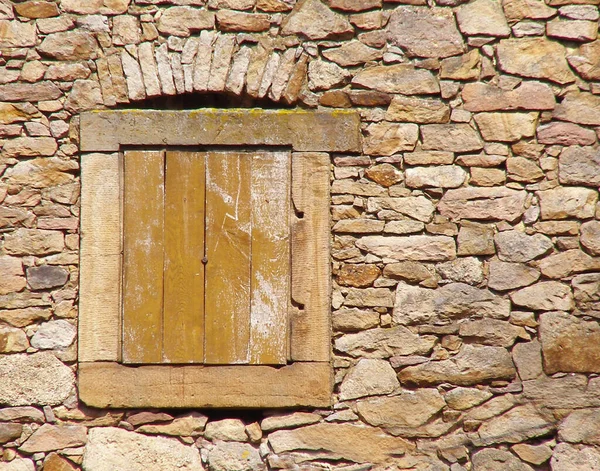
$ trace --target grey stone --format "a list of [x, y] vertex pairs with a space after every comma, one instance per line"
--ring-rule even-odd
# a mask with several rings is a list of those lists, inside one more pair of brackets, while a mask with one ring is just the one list
[[494, 238], [500, 260], [507, 262], [527, 262], [539, 257], [550, 251], [553, 247], [551, 239], [541, 234], [530, 235], [514, 230], [512, 231], [506, 231], [497, 233]]
[[209, 440], [213, 441], [217, 440], [226, 441], [234, 441], [243, 442], [247, 440], [244, 423], [238, 419], [231, 418], [208, 422], [204, 431], [204, 436]]
[[600, 153], [595, 149], [591, 147], [586, 147], [573, 146], [563, 149], [559, 157], [559, 179], [562, 184], [573, 185], [580, 185], [598, 187], [600, 184]]
[[208, 469], [211, 471], [259, 471], [266, 470], [266, 466], [262, 461], [258, 450], [249, 444], [230, 442], [218, 442], [208, 453]]
[[536, 282], [540, 277], [540, 270], [520, 263], [511, 263], [499, 261], [491, 261], [489, 267], [489, 272], [488, 287], [495, 290], [504, 291], [528, 286]]
[[62, 286], [67, 282], [69, 274], [67, 270], [62, 267], [48, 265], [44, 265], [39, 267], [31, 267], [27, 269], [27, 280], [30, 287], [34, 290], [47, 289]]
[[510, 36], [510, 29], [507, 22], [499, 0], [477, 0], [458, 7], [456, 14], [459, 28], [463, 34], [470, 36], [483, 36], [506, 37]]
[[436, 166], [434, 167], [417, 167], [407, 168], [405, 171], [406, 186], [411, 188], [435, 187], [440, 188], [456, 188], [460, 186], [465, 182], [467, 175], [466, 171], [460, 167], [456, 166]]
[[376, 328], [357, 333], [346, 334], [334, 340], [334, 346], [337, 351], [348, 354], [353, 357], [376, 358], [388, 358], [395, 355], [424, 355], [429, 353], [438, 340], [435, 336], [427, 335], [419, 335], [412, 332], [407, 328], [403, 326], [396, 326], [391, 328]]
[[600, 451], [592, 447], [579, 447], [565, 443], [559, 443], [554, 449], [553, 455], [550, 463], [552, 471], [600, 471]]
[[39, 349], [62, 349], [66, 348], [72, 344], [77, 333], [76, 327], [67, 321], [62, 319], [45, 322], [41, 325], [31, 339], [31, 345]]
[[560, 440], [571, 443], [581, 443], [591, 445], [600, 445], [600, 409], [593, 409], [589, 410], [577, 410], [572, 412], [564, 419], [560, 425], [558, 435]]
[[366, 396], [391, 394], [399, 385], [396, 374], [388, 361], [377, 359], [360, 359], [357, 364], [348, 371], [340, 387], [340, 400], [348, 400]]
[[572, 286], [574, 290], [574, 299], [578, 304], [591, 302], [600, 301], [600, 274], [596, 273], [589, 273], [591, 274], [586, 274], [575, 276], [572, 281]]
[[436, 267], [437, 272], [445, 279], [457, 282], [468, 283], [466, 284], [477, 285], [482, 282], [484, 278], [483, 267], [483, 263], [478, 259], [474, 257], [460, 257], [455, 260], [438, 264]]
[[544, 374], [542, 364], [541, 346], [538, 340], [536, 339], [530, 342], [516, 344], [512, 350], [513, 360], [517, 368], [518, 373], [521, 380], [524, 381], [535, 379], [542, 376]]

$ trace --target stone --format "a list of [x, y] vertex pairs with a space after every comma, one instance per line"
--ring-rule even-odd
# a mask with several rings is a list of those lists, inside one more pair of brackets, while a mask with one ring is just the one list
[[467, 219], [489, 219], [513, 221], [520, 217], [525, 211], [526, 192], [507, 188], [471, 188], [449, 189], [441, 199], [438, 205], [438, 210], [441, 214], [454, 220]]
[[370, 47], [357, 40], [352, 40], [336, 48], [325, 49], [322, 53], [325, 58], [343, 67], [359, 65], [363, 64], [367, 62], [374, 61], [381, 59], [383, 54], [381, 50]]
[[249, 13], [230, 10], [221, 10], [216, 13], [216, 19], [221, 31], [228, 31], [235, 32], [239, 31], [256, 32], [267, 31], [270, 27], [271, 22], [269, 15], [257, 13]]
[[365, 170], [365, 176], [368, 178], [385, 187], [389, 187], [403, 180], [403, 173], [397, 169], [393, 164], [386, 163], [371, 166]]
[[439, 188], [456, 188], [462, 185], [465, 181], [467, 177], [466, 171], [457, 166], [437, 166], [433, 167], [414, 167], [405, 169], [405, 182], [407, 187], [412, 188], [434, 187]]
[[493, 396], [489, 391], [473, 388], [457, 387], [447, 392], [444, 396], [445, 401], [449, 407], [455, 410], [467, 410], [481, 404], [489, 399]]
[[598, 200], [598, 195], [596, 191], [590, 189], [577, 187], [555, 187], [557, 188], [536, 192], [540, 203], [541, 215], [541, 220], [558, 219], [566, 219], [571, 217], [585, 219], [593, 217], [595, 213], [595, 207]]
[[565, 58], [566, 50], [561, 44], [541, 38], [521, 38], [519, 39], [502, 39], [497, 47], [498, 64], [501, 70], [507, 73], [527, 77], [542, 79], [546, 79], [559, 84], [574, 82], [575, 78], [569, 67]]
[[537, 132], [538, 142], [543, 144], [571, 146], [578, 145], [593, 145], [596, 141], [596, 134], [591, 130], [582, 127], [572, 123], [560, 122], [556, 122], [545, 125], [539, 126]]
[[18, 457], [8, 462], [4, 461], [0, 462], [0, 471], [35, 471], [36, 467], [33, 461], [29, 459]]
[[375, 358], [388, 358], [394, 355], [424, 355], [430, 352], [438, 339], [433, 336], [420, 336], [411, 332], [407, 327], [400, 326], [389, 328], [376, 328], [353, 334], [346, 334], [334, 340], [334, 345], [336, 350], [354, 357]]
[[366, 307], [393, 307], [393, 299], [391, 291], [386, 288], [365, 288], [361, 289], [353, 288], [349, 288], [345, 300], [345, 305], [349, 306]]
[[422, 57], [443, 58], [456, 55], [465, 51], [465, 45], [461, 35], [456, 26], [453, 16], [452, 11], [444, 8], [412, 6], [400, 6], [392, 12], [386, 31], [388, 40], [392, 45], [401, 47], [411, 57]]
[[559, 372], [599, 372], [600, 351], [597, 341], [600, 337], [600, 327], [596, 321], [586, 321], [564, 312], [551, 312], [540, 315], [540, 337], [544, 361], [544, 371], [548, 374]]
[[547, 23], [546, 28], [546, 33], [548, 37], [565, 40], [585, 42], [597, 39], [598, 35], [598, 26], [597, 21], [573, 20], [555, 19]]
[[489, 272], [488, 287], [495, 290], [505, 291], [528, 286], [536, 282], [540, 277], [540, 270], [520, 263], [512, 263], [501, 261], [491, 261], [489, 267]]
[[19, 162], [12, 167], [6, 170], [3, 176], [8, 183], [18, 185], [26, 185], [35, 188], [45, 188], [70, 183], [75, 178], [72, 174], [67, 172], [75, 170], [79, 168], [78, 162], [71, 160], [65, 160], [53, 157], [43, 157]]
[[446, 236], [430, 236], [423, 235], [417, 236], [404, 237], [400, 236], [367, 236], [363, 237], [356, 242], [357, 247], [370, 253], [383, 257], [399, 260], [424, 261], [442, 261], [454, 259], [456, 256], [456, 249], [454, 239]]
[[452, 164], [454, 161], [454, 155], [452, 152], [436, 151], [417, 151], [404, 154], [404, 162], [408, 165], [443, 165]]
[[488, 141], [515, 142], [524, 138], [534, 136], [536, 127], [537, 117], [537, 113], [506, 113], [497, 112], [493, 113], [477, 113], [474, 118], [484, 139]]
[[283, 21], [281, 27], [281, 35], [299, 34], [305, 36], [309, 39], [313, 40], [320, 39], [326, 39], [354, 32], [353, 27], [345, 17], [331, 10], [319, 0], [304, 0], [297, 3], [292, 11]]
[[3, 275], [0, 279], [0, 295], [6, 294], [22, 290], [26, 285], [26, 281], [23, 275], [24, 273], [21, 259], [5, 255], [0, 257], [0, 271]]
[[90, 429], [87, 443], [83, 457], [83, 468], [87, 471], [106, 471], [118, 469], [127, 469], [131, 471], [144, 471], [155, 468], [165, 471], [185, 470], [192, 471], [204, 469], [202, 465], [199, 450], [193, 445], [185, 445], [175, 438], [165, 437], [153, 437], [113, 427], [98, 427]]
[[600, 428], [598, 427], [600, 416], [600, 409], [592, 409], [590, 410], [577, 410], [572, 412], [561, 422], [558, 433], [558, 436], [561, 441], [572, 443], [581, 443], [591, 445], [600, 445]]
[[337, 222], [336, 222], [332, 230], [337, 233], [379, 233], [383, 230], [385, 223], [384, 221], [380, 221], [369, 219], [343, 219]]
[[567, 5], [559, 8], [559, 12], [560, 16], [576, 20], [582, 20], [595, 21], [599, 19], [600, 15], [596, 6], [592, 5]]
[[72, 324], [65, 320], [61, 319], [51, 321], [41, 324], [39, 328], [31, 339], [32, 346], [39, 349], [64, 349], [72, 344], [76, 336], [77, 330]]
[[474, 471], [533, 471], [533, 468], [521, 461], [510, 452], [491, 448], [481, 450], [473, 454], [472, 460], [474, 468]]
[[600, 184], [600, 153], [596, 151], [593, 147], [580, 147], [576, 145], [563, 149], [559, 157], [559, 179], [562, 184], [573, 185], [580, 185], [598, 187]]
[[58, 16], [59, 12], [58, 8], [56, 4], [48, 1], [31, 0], [15, 4], [15, 9], [18, 15], [28, 18], [33, 19], [48, 18]]
[[67, 12], [87, 15], [91, 14], [116, 15], [122, 14], [126, 12], [131, 0], [61, 0], [61, 9]]
[[375, 8], [381, 8], [382, 4], [382, 0], [331, 0], [329, 3], [332, 8], [341, 10], [346, 11], [354, 12], [358, 12]]
[[410, 430], [425, 424], [434, 418], [446, 405], [444, 399], [436, 389], [426, 389], [412, 391], [406, 390], [398, 396], [362, 400], [357, 402], [357, 411], [362, 420], [373, 426], [382, 428], [395, 435], [402, 434], [410, 435]]
[[498, 319], [507, 319], [510, 311], [510, 304], [507, 300], [495, 295], [486, 289], [479, 289], [464, 283], [450, 283], [436, 289], [431, 289], [415, 286], [400, 282], [397, 286], [393, 317], [395, 322], [402, 325], [411, 325], [429, 323], [447, 323], [451, 320], [469, 317], [480, 318], [488, 317]]
[[473, 441], [476, 446], [486, 446], [497, 443], [516, 443], [540, 436], [546, 435], [555, 430], [554, 419], [553, 415], [545, 411], [539, 410], [532, 404], [526, 404], [528, 405], [518, 406], [498, 417], [496, 417], [484, 423], [479, 427], [478, 432], [479, 437]]
[[509, 22], [514, 22], [526, 19], [542, 20], [550, 18], [556, 15], [556, 9], [547, 6], [545, 2], [541, 0], [503, 0], [502, 4], [506, 17]]
[[423, 264], [411, 261], [403, 261], [403, 262], [387, 264], [384, 268], [383, 275], [393, 279], [399, 279], [415, 283], [418, 283], [425, 280], [433, 278], [435, 274], [434, 270]]
[[69, 461], [56, 453], [50, 453], [44, 461], [44, 471], [77, 471], [77, 468]]
[[418, 138], [419, 130], [417, 124], [407, 123], [396, 123], [383, 122], [379, 123], [372, 123], [366, 129], [366, 137], [363, 150], [366, 154], [375, 155], [391, 155], [403, 151], [410, 151], [415, 148]]
[[47, 289], [62, 286], [67, 282], [69, 275], [68, 271], [61, 267], [48, 265], [44, 265], [39, 267], [31, 267], [27, 269], [27, 280], [30, 287], [34, 290]]
[[230, 442], [218, 442], [208, 453], [208, 466], [210, 471], [261, 471], [266, 470], [266, 466], [262, 461], [258, 450], [249, 444]]
[[374, 311], [357, 309], [358, 308], [343, 308], [332, 313], [332, 326], [334, 330], [347, 332], [348, 331], [359, 331], [369, 329], [378, 326], [380, 318], [379, 313]]
[[579, 93], [568, 93], [561, 102], [556, 107], [553, 114], [553, 118], [563, 121], [567, 121], [579, 124], [596, 126], [600, 125], [600, 97], [585, 92]]
[[162, 422], [169, 422], [173, 420], [173, 416], [169, 414], [164, 413], [160, 412], [151, 412], [145, 411], [143, 412], [136, 413], [126, 418], [127, 422], [134, 426], [137, 426], [151, 423]]
[[335, 87], [344, 83], [350, 76], [349, 72], [335, 64], [326, 61], [316, 60], [309, 63], [308, 68], [309, 88], [314, 91], [325, 90]]
[[80, 63], [57, 63], [49, 66], [45, 73], [44, 77], [46, 80], [73, 81], [77, 79], [85, 79], [90, 76], [91, 72], [87, 65]]
[[[332, 185], [331, 190], [332, 194], [346, 194], [358, 196], [366, 196], [370, 197], [387, 195], [387, 191], [378, 184], [367, 182], [357, 182], [347, 179], [342, 180], [335, 180]], [[433, 211], [433, 207], [431, 204], [431, 211]]]
[[5, 443], [13, 441], [17, 439], [21, 436], [23, 429], [23, 425], [16, 423], [0, 423], [0, 444], [5, 444]]
[[462, 93], [465, 109], [472, 112], [493, 111], [538, 110], [552, 110], [556, 106], [554, 95], [551, 88], [546, 84], [534, 81], [523, 82], [516, 88], [509, 90], [505, 90], [497, 86], [481, 82], [465, 84]]
[[456, 124], [430, 124], [421, 126], [421, 131], [423, 142], [422, 148], [426, 150], [433, 150], [457, 152], [466, 152], [479, 150], [483, 148], [483, 142], [477, 131], [467, 124], [458, 123]]
[[56, 140], [50, 137], [19, 137], [7, 141], [2, 148], [2, 155], [11, 158], [22, 158], [44, 156], [51, 156], [55, 154], [58, 148]]
[[456, 15], [459, 29], [464, 34], [468, 36], [483, 36], [506, 37], [510, 36], [510, 29], [507, 23], [499, 0], [478, 0], [460, 6], [457, 10]]
[[589, 302], [600, 301], [600, 275], [596, 273], [592, 273], [588, 274], [580, 275], [574, 277], [572, 281], [572, 286], [574, 290], [574, 299], [578, 305]]
[[35, 307], [29, 307], [22, 309], [0, 310], [0, 320], [15, 327], [24, 327], [38, 321], [48, 320], [53, 313], [48, 309], [43, 309]]
[[65, 109], [74, 113], [77, 113], [82, 111], [95, 109], [99, 107], [99, 105], [103, 105], [103, 100], [100, 87], [97, 81], [93, 80], [76, 80], [65, 104]]
[[448, 106], [440, 100], [425, 99], [405, 96], [401, 95], [395, 95], [392, 100], [390, 105], [386, 112], [385, 119], [389, 121], [395, 121], [417, 123], [421, 124], [438, 123], [448, 123], [450, 116], [450, 110]]
[[300, 426], [313, 424], [321, 421], [321, 416], [315, 413], [305, 412], [295, 412], [290, 414], [270, 416], [262, 420], [260, 425], [262, 430], [265, 432], [270, 432], [276, 430], [294, 428], [300, 427]]
[[133, 16], [117, 16], [113, 18], [113, 26], [112, 30], [113, 36], [113, 44], [117, 45], [138, 44], [141, 42], [141, 30], [139, 22], [137, 18]]
[[381, 273], [381, 270], [376, 265], [366, 264], [344, 264], [340, 269], [337, 275], [338, 283], [344, 286], [350, 286], [359, 288], [371, 286]]
[[40, 54], [60, 61], [72, 61], [92, 59], [97, 58], [98, 44], [94, 36], [87, 32], [81, 31], [72, 31], [68, 32], [61, 32], [48, 35], [42, 42], [38, 49]]
[[0, 124], [4, 125], [9, 124], [27, 121], [38, 114], [35, 109], [32, 109], [28, 106], [21, 104], [15, 104], [0, 102]]
[[377, 359], [360, 359], [357, 364], [348, 371], [340, 387], [340, 400], [344, 401], [367, 396], [384, 395], [392, 393], [399, 385], [395, 372], [388, 361]]
[[0, 48], [14, 48], [35, 46], [37, 37], [34, 23], [24, 23], [17, 21], [0, 20]]
[[483, 264], [480, 260], [474, 257], [460, 257], [455, 260], [447, 262], [439, 263], [436, 267], [437, 272], [441, 275], [443, 279], [474, 285], [482, 283], [484, 279]]
[[590, 221], [581, 225], [580, 232], [580, 242], [591, 254], [596, 255], [600, 255], [600, 221]]
[[246, 441], [247, 437], [244, 423], [238, 419], [221, 419], [223, 420], [209, 422], [206, 426], [204, 433], [204, 437], [212, 441], [218, 440], [227, 441], [237, 441], [242, 442]]
[[481, 73], [481, 57], [477, 49], [473, 49], [473, 50], [461, 56], [450, 57], [442, 60], [440, 64], [440, 78], [455, 80], [469, 80], [478, 79]]
[[539, 257], [549, 252], [554, 247], [551, 239], [541, 234], [528, 235], [517, 230], [498, 232], [494, 238], [500, 260], [507, 262], [527, 262]]
[[421, 222], [405, 219], [401, 220], [393, 220], [386, 222], [384, 229], [384, 233], [389, 234], [393, 234], [402, 235], [418, 233], [424, 230], [425, 224]]
[[49, 81], [43, 81], [36, 83], [11, 83], [4, 85], [0, 85], [0, 100], [17, 102], [18, 101], [30, 101], [34, 102], [38, 101], [53, 100], [62, 96], [61, 90], [53, 83]]
[[0, 326], [0, 353], [10, 353], [23, 352], [30, 346], [25, 332], [20, 329], [4, 326]]
[[391, 210], [422, 222], [430, 222], [435, 208], [431, 201], [427, 198], [423, 196], [417, 196], [415, 197], [376, 198], [369, 198], [367, 202], [367, 210], [370, 212], [377, 212], [383, 210]]
[[594, 81], [600, 80], [600, 41], [597, 40], [592, 42], [580, 45], [577, 54], [569, 55], [567, 59], [569, 63], [579, 74], [583, 78], [587, 80]]
[[548, 256], [539, 262], [538, 265], [543, 275], [549, 278], [558, 279], [569, 276], [573, 274], [592, 270], [596, 270], [600, 268], [600, 259], [593, 258], [584, 252], [578, 249], [571, 249]]
[[422, 387], [445, 383], [449, 383], [461, 386], [469, 386], [490, 380], [509, 380], [515, 377], [516, 372], [510, 355], [505, 348], [499, 347], [468, 345], [463, 345], [461, 351], [450, 359], [438, 361], [432, 361], [418, 365], [409, 366], [400, 371], [398, 376], [402, 384], [412, 385]]
[[58, 231], [41, 230], [21, 228], [5, 235], [4, 244], [4, 248], [7, 253], [14, 255], [44, 255], [61, 252], [64, 247], [64, 237], [62, 233]]
[[0, 410], [0, 421], [8, 421], [31, 422], [43, 423], [45, 419], [44, 413], [38, 409], [34, 407], [28, 406], [22, 407], [6, 407]]
[[159, 434], [177, 436], [197, 436], [203, 431], [208, 420], [208, 418], [202, 414], [198, 413], [191, 413], [190, 415], [176, 418], [172, 422], [165, 424], [143, 425], [137, 429], [138, 432], [150, 434]]
[[482, 319], [478, 320], [467, 320], [460, 323], [459, 334], [461, 337], [471, 342], [485, 345], [505, 347], [510, 347], [514, 344], [516, 339], [520, 337], [527, 337], [525, 330], [521, 327], [515, 326], [505, 321], [494, 319]]
[[551, 311], [554, 310], [570, 310], [574, 307], [571, 289], [567, 286], [559, 282], [553, 281], [544, 281], [511, 293], [510, 297], [513, 303], [519, 306], [526, 307], [535, 310]]
[[297, 450], [318, 450], [331, 459], [345, 459], [360, 463], [378, 463], [386, 461], [392, 456], [398, 456], [414, 449], [414, 445], [400, 437], [392, 437], [375, 428], [350, 424], [323, 423], [292, 430], [282, 430], [271, 433], [268, 439], [271, 446], [276, 454]]
[[158, 31], [164, 34], [187, 37], [194, 31], [214, 28], [215, 23], [215, 17], [214, 13], [201, 9], [196, 8], [189, 6], [175, 6], [163, 10], [162, 14], [157, 23]]
[[356, 74], [352, 80], [352, 85], [387, 93], [397, 93], [405, 95], [430, 94], [440, 93], [439, 83], [430, 71], [423, 69], [418, 69], [411, 65], [407, 64], [389, 65], [368, 67]]
[[517, 454], [522, 460], [535, 465], [539, 465], [544, 463], [549, 460], [552, 455], [552, 448], [546, 444], [535, 445], [525, 444], [516, 444], [511, 447], [511, 450]]
[[565, 443], [559, 443], [555, 448], [550, 462], [552, 471], [600, 471], [600, 453], [596, 448], [588, 447], [578, 447]]
[[457, 255], [461, 256], [470, 255], [488, 255], [495, 254], [495, 248], [493, 240], [494, 234], [494, 230], [492, 226], [464, 221], [461, 225], [457, 239], [458, 246]]
[[63, 402], [69, 395], [74, 385], [74, 376], [70, 368], [63, 364], [52, 354], [47, 351], [28, 355], [24, 354], [15, 354], [0, 357], [0, 374], [4, 378], [3, 387], [0, 391], [0, 404], [15, 406], [35, 404], [46, 405], [57, 405]]
[[87, 428], [83, 426], [71, 425], [58, 425], [44, 424], [31, 435], [19, 448], [20, 452], [31, 453], [45, 452], [67, 448], [71, 448], [85, 445], [87, 441]]

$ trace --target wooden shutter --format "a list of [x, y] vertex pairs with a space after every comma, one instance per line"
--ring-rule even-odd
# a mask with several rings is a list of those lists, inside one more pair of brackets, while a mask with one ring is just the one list
[[288, 317], [290, 290], [290, 152], [250, 152], [126, 151], [124, 157], [124, 232], [123, 363], [285, 364], [288, 357]]

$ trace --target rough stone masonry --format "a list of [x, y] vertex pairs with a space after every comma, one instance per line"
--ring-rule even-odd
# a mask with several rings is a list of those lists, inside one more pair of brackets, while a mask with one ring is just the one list
[[[600, 209], [597, 198], [600, 184], [600, 53], [598, 0], [153, 0], [0, 0], [0, 471], [202, 470], [477, 471], [599, 471], [600, 465]], [[78, 115], [85, 110], [132, 107], [146, 99], [209, 92], [308, 108], [355, 108], [362, 115], [363, 155], [331, 155], [332, 340], [336, 384], [332, 409], [264, 411], [99, 410], [80, 404], [76, 391], [79, 211]]]

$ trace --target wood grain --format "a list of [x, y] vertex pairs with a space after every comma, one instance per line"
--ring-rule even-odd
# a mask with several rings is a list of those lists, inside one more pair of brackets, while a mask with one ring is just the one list
[[123, 362], [128, 363], [157, 363], [162, 361], [162, 326], [164, 249], [164, 156], [162, 151], [126, 151], [124, 155], [124, 215], [123, 308]]
[[241, 153], [229, 152], [213, 152], [207, 154], [206, 191], [206, 254], [207, 260], [205, 290], [205, 363], [210, 364], [242, 364], [248, 362], [250, 315], [251, 219], [250, 203], [251, 159]]
[[285, 364], [288, 356], [288, 322], [290, 251], [289, 227], [290, 199], [290, 152], [267, 152], [252, 154], [251, 204], [252, 208], [252, 262], [251, 285], [250, 342], [250, 364]]
[[165, 183], [165, 245], [163, 339], [163, 361], [167, 363], [201, 363], [204, 359], [204, 265], [202, 261], [204, 254], [204, 207], [205, 185], [205, 154], [186, 151], [167, 151], [166, 156]]
[[89, 406], [103, 408], [108, 407], [131, 408], [179, 408], [226, 407], [249, 408], [310, 406], [315, 407], [327, 407], [331, 405], [332, 379], [330, 365], [326, 363], [299, 362], [282, 368], [248, 365], [229, 366], [171, 365], [154, 365], [131, 367], [110, 362], [80, 363], [78, 374], [79, 398]]

